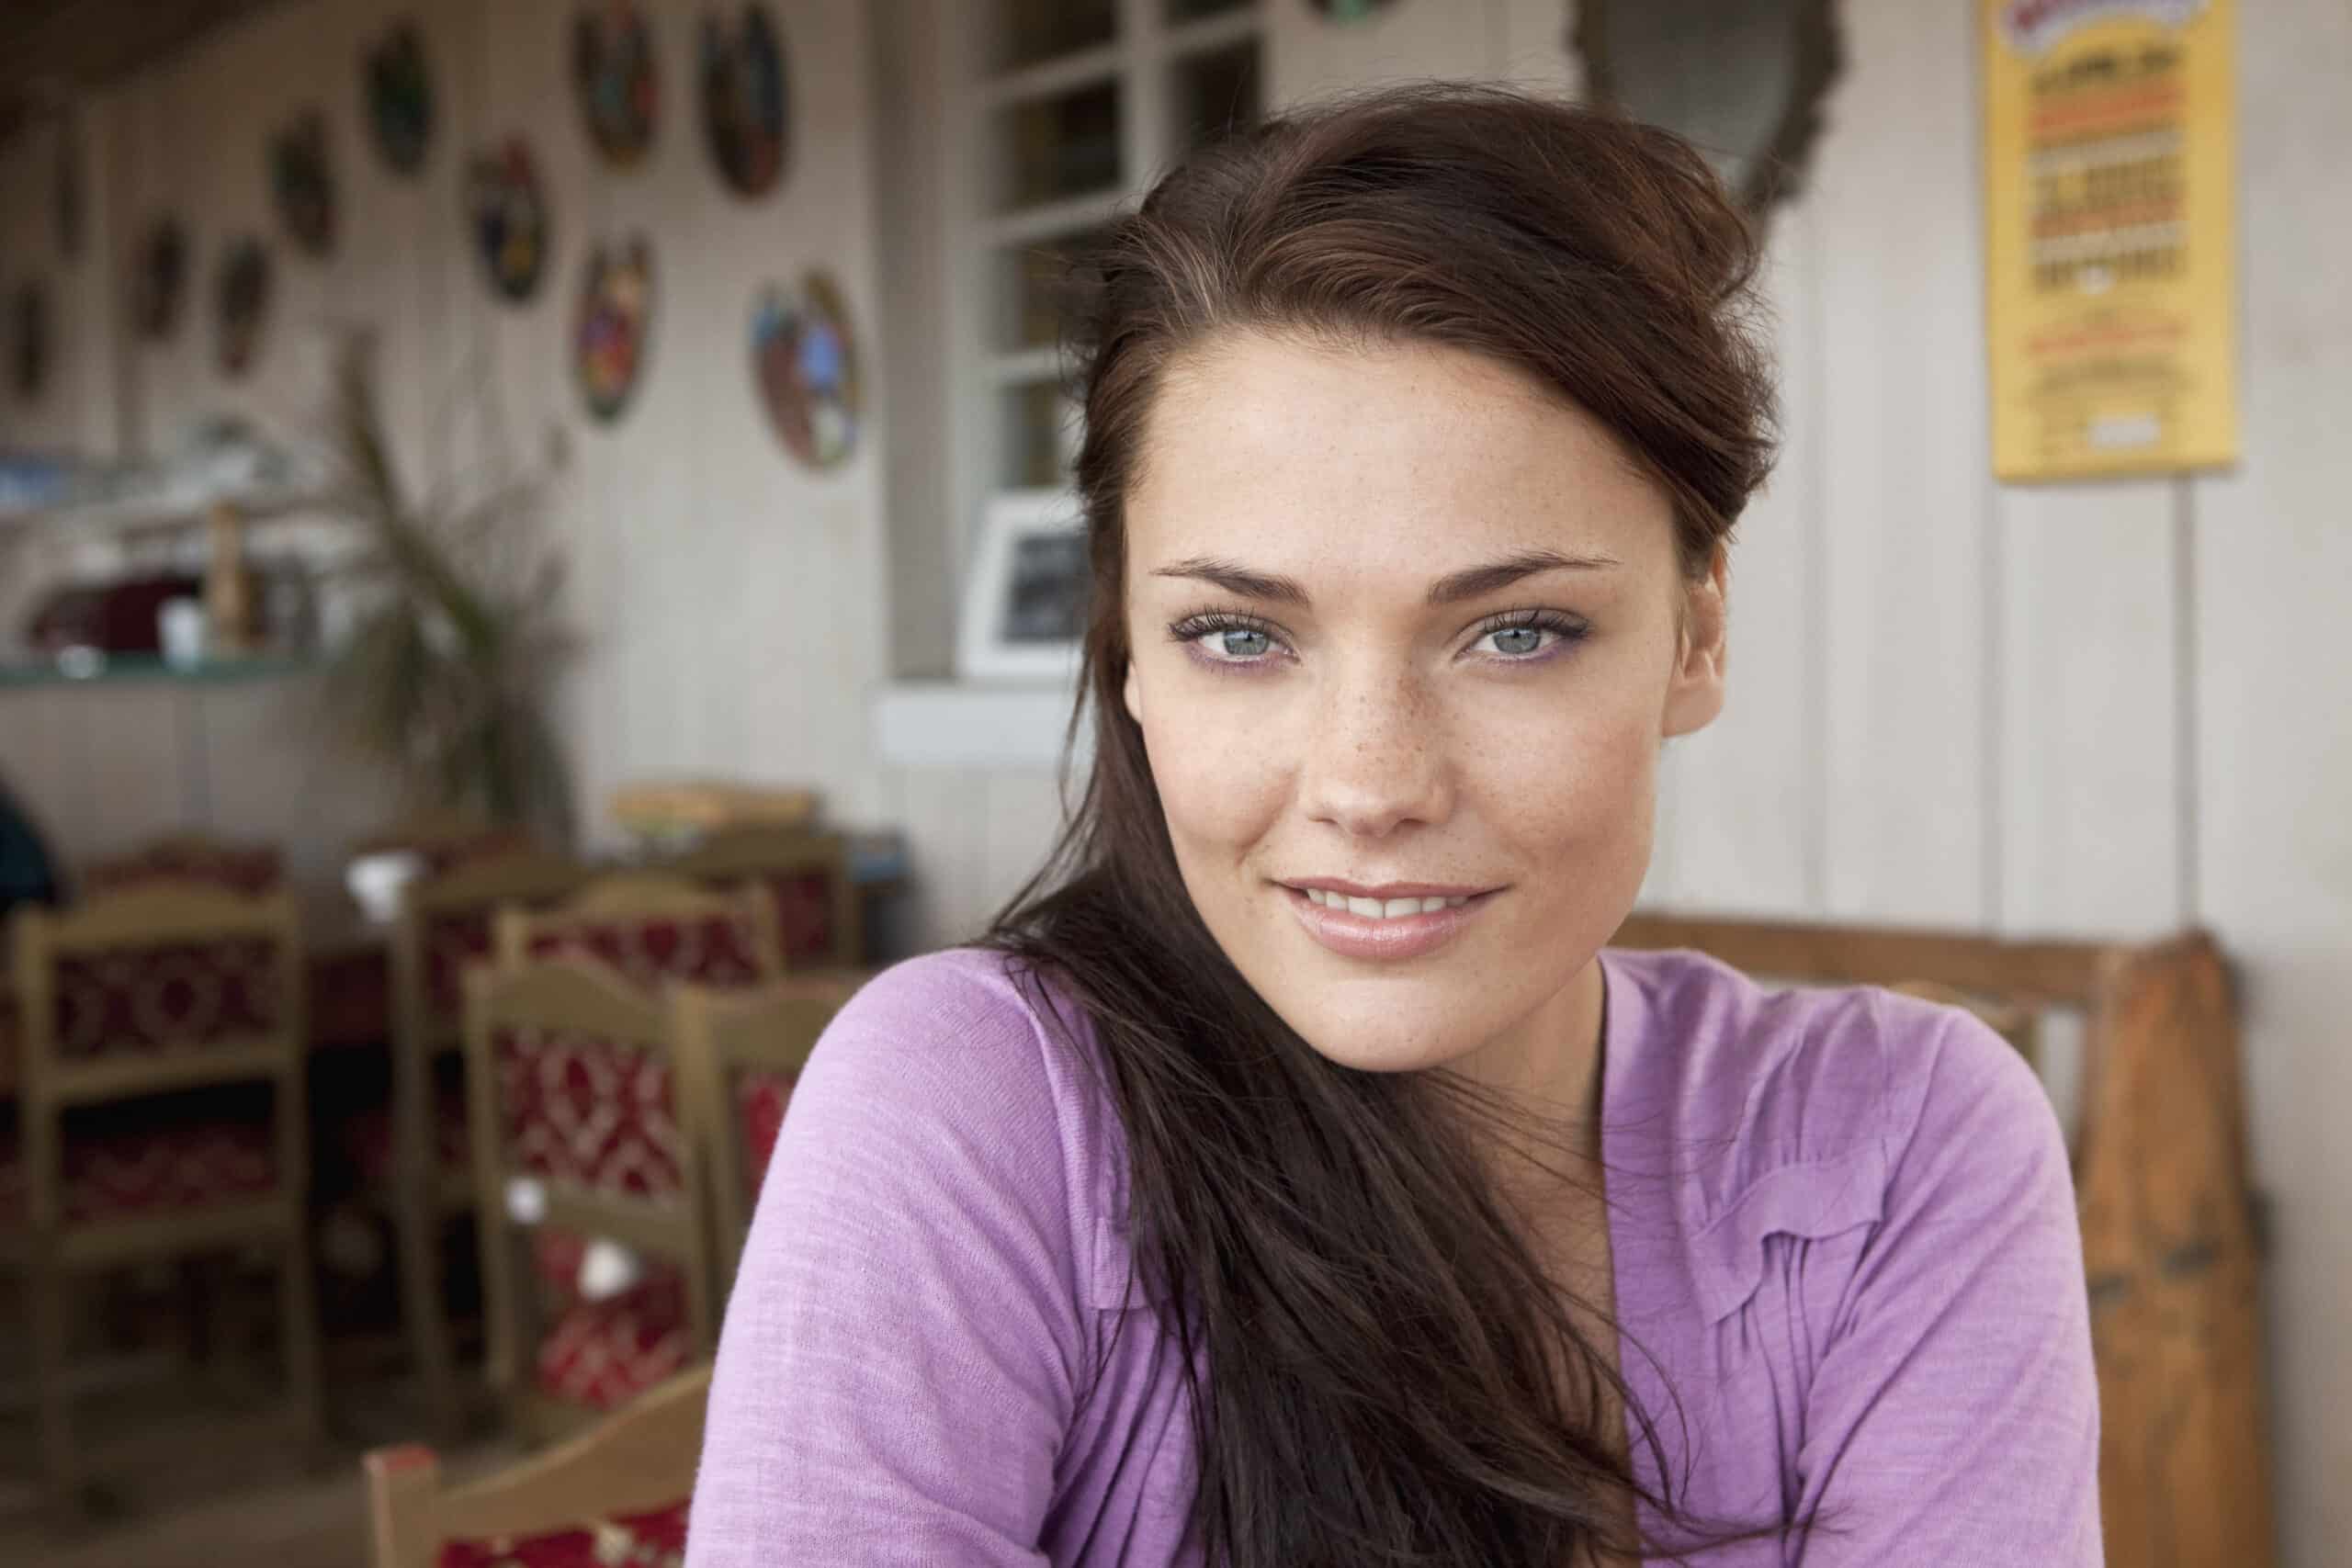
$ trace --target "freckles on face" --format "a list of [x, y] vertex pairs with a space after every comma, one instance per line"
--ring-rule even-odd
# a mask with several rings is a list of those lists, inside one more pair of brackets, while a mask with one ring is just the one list
[[1261, 335], [1222, 338], [1175, 367], [1156, 397], [1126, 518], [1127, 708], [1141, 728], [1177, 860], [1197, 910], [1242, 976], [1318, 1051], [1354, 1066], [1396, 1070], [1457, 1060], [1542, 1019], [1629, 908], [1647, 863], [1661, 719], [1678, 680], [1679, 575], [1668, 502], [1600, 426], [1510, 368], [1456, 349], [1410, 344], [1338, 349]]

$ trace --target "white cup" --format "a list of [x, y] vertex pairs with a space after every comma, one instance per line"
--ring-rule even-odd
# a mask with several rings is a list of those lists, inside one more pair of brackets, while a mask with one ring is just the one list
[[204, 662], [208, 639], [208, 617], [202, 602], [195, 597], [180, 596], [164, 601], [157, 613], [159, 644], [164, 662], [175, 668], [187, 669]]

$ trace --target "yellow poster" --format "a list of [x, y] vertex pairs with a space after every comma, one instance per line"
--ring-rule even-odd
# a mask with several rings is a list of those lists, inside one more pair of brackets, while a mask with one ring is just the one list
[[1995, 468], [2001, 479], [2021, 481], [2179, 470], [2227, 464], [2237, 458], [2233, 0], [1984, 0], [1988, 319]]

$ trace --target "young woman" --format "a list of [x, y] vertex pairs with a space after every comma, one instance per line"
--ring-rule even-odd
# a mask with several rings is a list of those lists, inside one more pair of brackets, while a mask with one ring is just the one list
[[1092, 536], [1091, 775], [1055, 866], [1002, 917], [986, 946], [904, 964], [866, 987], [820, 1043], [795, 1093], [724, 1329], [688, 1555], [695, 1568], [863, 1564], [1561, 1565], [1664, 1557], [1823, 1568], [2098, 1563], [2097, 1411], [2077, 1232], [2059, 1128], [2028, 1068], [1969, 1015], [1876, 991], [1775, 992], [1701, 956], [1606, 951], [1648, 863], [1660, 745], [1707, 723], [1724, 702], [1728, 534], [1769, 466], [1770, 372], [1746, 328], [1754, 242], [1700, 159], [1664, 133], [1499, 90], [1419, 87], [1299, 114], [1191, 159], [1113, 231], [1084, 323], [1086, 434], [1076, 474]]

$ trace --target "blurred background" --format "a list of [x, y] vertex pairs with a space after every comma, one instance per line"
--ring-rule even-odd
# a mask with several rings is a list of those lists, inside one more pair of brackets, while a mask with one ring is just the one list
[[1657, 862], [1628, 941], [1695, 942], [1788, 978], [1932, 985], [1987, 1012], [2032, 1055], [2075, 1141], [2107, 1412], [2109, 1561], [2125, 1565], [2352, 1562], [2352, 724], [2343, 626], [2352, 594], [2352, 13], [2337, 0], [13, 0], [0, 16], [0, 906], [12, 905], [0, 1052], [0, 1557], [85, 1563], [427, 1562], [458, 1529], [413, 1468], [358, 1469], [361, 1450], [418, 1439], [486, 1487], [543, 1442], [614, 1420], [703, 1358], [743, 1209], [804, 1042], [861, 973], [973, 933], [1052, 840], [1083, 565], [1063, 486], [1076, 435], [1057, 348], [1068, 253], [1200, 138], [1322, 94], [1406, 78], [1479, 76], [1611, 103], [1698, 139], [1758, 217], [1786, 407], [1780, 468], [1740, 526], [1730, 709], [1668, 757]]

